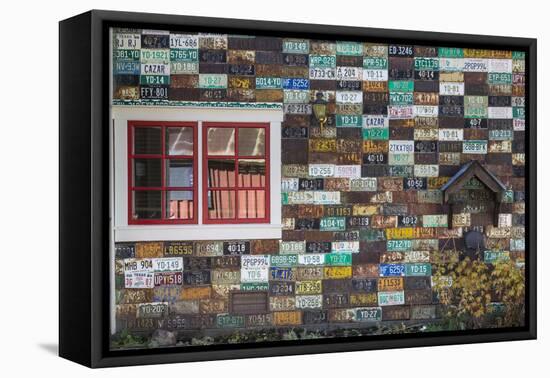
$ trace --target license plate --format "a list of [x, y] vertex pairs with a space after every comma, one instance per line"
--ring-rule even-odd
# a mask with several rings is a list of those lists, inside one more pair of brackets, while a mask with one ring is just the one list
[[166, 63], [170, 62], [170, 49], [141, 49], [140, 52], [141, 52], [140, 59], [143, 64], [145, 62], [150, 63], [155, 62]]
[[244, 327], [244, 317], [240, 315], [218, 314], [216, 318], [216, 324], [218, 328], [239, 328]]
[[403, 277], [386, 277], [382, 278], [378, 278], [378, 291], [399, 291], [404, 289], [404, 281]]
[[309, 81], [308, 79], [298, 78], [287, 78], [283, 79], [282, 84], [283, 89], [288, 90], [308, 90], [309, 88]]
[[489, 72], [488, 77], [488, 83], [491, 84], [512, 84], [512, 73], [498, 72]]
[[386, 306], [401, 305], [405, 303], [405, 298], [404, 291], [389, 291], [387, 292], [378, 292], [378, 302], [379, 306]]
[[464, 139], [463, 134], [463, 129], [439, 129], [439, 140], [442, 141], [461, 141]]
[[302, 309], [306, 309], [321, 308], [323, 303], [323, 296], [321, 295], [297, 295], [296, 298], [296, 308]]
[[488, 72], [508, 73], [512, 73], [513, 63], [512, 59], [489, 59], [488, 62]]
[[332, 252], [336, 252], [341, 253], [345, 252], [348, 253], [359, 253], [360, 247], [360, 243], [357, 241], [334, 241], [336, 242], [332, 242], [331, 248]]
[[296, 204], [313, 204], [314, 202], [314, 192], [308, 191], [299, 191], [295, 192], [288, 192], [286, 198], [286, 203], [291, 205]]
[[431, 264], [427, 263], [412, 263], [408, 264], [405, 264], [406, 270], [406, 276], [430, 276], [432, 275]]
[[174, 257], [172, 258], [157, 258], [153, 259], [153, 268], [155, 272], [170, 272], [181, 271], [183, 268], [183, 257]]
[[283, 40], [283, 53], [304, 54], [308, 54], [309, 52], [310, 47], [309, 40], [288, 39], [284, 39], [286, 40]]
[[197, 49], [171, 49], [170, 52], [170, 58], [171, 62], [179, 61], [182, 62], [198, 62], [199, 57], [199, 53]]
[[281, 181], [281, 190], [285, 192], [288, 191], [298, 191], [299, 189], [299, 179], [297, 178], [283, 178]]
[[[240, 283], [241, 279], [241, 270], [225, 269], [218, 269], [210, 271], [211, 278], [211, 282], [217, 284], [235, 284]], [[255, 280], [258, 281], [260, 280]]]
[[413, 93], [411, 92], [390, 92], [390, 94], [389, 101], [390, 105], [412, 105], [414, 102], [413, 97]]
[[382, 70], [387, 70], [388, 68], [388, 62], [387, 58], [381, 57], [377, 57], [365, 56], [363, 59], [363, 67], [367, 69]]
[[310, 94], [308, 90], [298, 90], [290, 89], [286, 90], [286, 88], [283, 92], [283, 99], [284, 103], [308, 103], [310, 99]]
[[489, 107], [488, 110], [488, 118], [497, 119], [512, 119], [513, 117], [513, 108], [511, 107]]
[[114, 46], [117, 49], [132, 49], [137, 50], [141, 49], [141, 35], [136, 33], [115, 33], [114, 36], [115, 37]]
[[144, 272], [124, 272], [124, 287], [129, 289], [152, 288], [154, 287], [154, 273]]
[[336, 68], [336, 78], [337, 80], [354, 81], [361, 81], [363, 76], [363, 72], [362, 68], [358, 67], [350, 67], [340, 66]]
[[355, 313], [354, 320], [359, 322], [380, 321], [382, 320], [382, 309], [379, 307], [368, 307], [364, 308], [357, 308], [355, 309]]
[[399, 276], [405, 276], [405, 266], [402, 264], [380, 264], [379, 267], [379, 273], [380, 277]]
[[312, 106], [311, 104], [291, 103], [285, 103], [283, 109], [284, 113], [289, 114], [304, 114], [302, 115], [311, 114], [312, 112]]
[[296, 287], [295, 285], [297, 295], [310, 294], [321, 294], [322, 292], [322, 281], [320, 280], [312, 280], [310, 281], [300, 281], [296, 282]]
[[343, 178], [360, 178], [361, 176], [361, 166], [359, 165], [336, 165], [335, 168], [334, 177]]
[[439, 94], [442, 95], [459, 96], [463, 96], [464, 94], [464, 83], [454, 82], [440, 82], [440, 89]]
[[358, 115], [336, 115], [336, 127], [361, 127], [362, 125], [362, 117]]
[[376, 191], [377, 189], [377, 179], [375, 178], [356, 178], [350, 180], [350, 190], [353, 191]]
[[389, 138], [389, 128], [385, 127], [371, 127], [369, 128], [364, 128], [363, 131], [363, 139], [366, 140], [388, 140]]
[[356, 42], [350, 42], [338, 41], [336, 44], [336, 51], [337, 55], [358, 56], [362, 56], [363, 54], [363, 47], [362, 43]]
[[137, 313], [137, 317], [142, 318], [157, 318], [165, 316], [168, 312], [168, 303], [164, 303], [158, 302], [160, 303], [144, 303], [138, 305]]
[[198, 62], [186, 62], [174, 61], [170, 63], [170, 68], [171, 74], [198, 74], [199, 70], [199, 66]]
[[446, 215], [423, 215], [422, 218], [422, 225], [425, 227], [447, 227], [448, 221], [448, 216]]
[[425, 58], [415, 57], [414, 60], [414, 66], [415, 70], [438, 70], [439, 68], [439, 59], [437, 58]]
[[439, 165], [415, 165], [414, 168], [414, 175], [418, 177], [437, 177], [439, 174]]
[[113, 69], [113, 73], [116, 75], [139, 75], [140, 73], [141, 67], [140, 63], [136, 62], [128, 61], [121, 61], [119, 62], [115, 61], [114, 64]]
[[487, 141], [481, 140], [477, 140], [479, 141], [464, 141], [463, 144], [463, 151], [461, 151], [465, 154], [487, 154]]
[[326, 218], [322, 218], [320, 222], [320, 227], [321, 231], [345, 231], [346, 224], [345, 219], [345, 217], [328, 217]]
[[298, 255], [298, 264], [301, 265], [323, 265], [325, 262], [325, 258], [326, 254], [306, 254], [302, 255]]
[[331, 267], [324, 267], [323, 271], [324, 273], [324, 277], [328, 279], [336, 279], [351, 278], [352, 274], [352, 267], [350, 266], [333, 266]]
[[198, 39], [198, 35], [180, 34], [176, 34], [170, 33], [170, 49], [198, 49], [199, 45]]
[[386, 246], [388, 251], [407, 251], [411, 249], [412, 247], [412, 241], [410, 240], [389, 240], [385, 243], [387, 244]]
[[289, 254], [285, 255], [271, 255], [269, 261], [270, 266], [275, 267], [292, 267], [297, 265], [298, 263], [298, 256], [294, 254]]
[[352, 262], [352, 257], [351, 253], [330, 253], [325, 255], [325, 265], [332, 266], [351, 266]]
[[[269, 278], [269, 271], [268, 267], [263, 267], [259, 268], [242, 268], [240, 274], [240, 282], [246, 283], [255, 282], [268, 282]], [[239, 281], [228, 278], [227, 281], [223, 281], [219, 280], [214, 282], [225, 283], [238, 283]]]
[[226, 74], [199, 74], [199, 88], [227, 88], [227, 84], [228, 82]]
[[270, 259], [268, 255], [244, 255], [242, 256], [241, 257], [241, 268], [248, 269], [265, 268], [269, 267], [270, 263]]
[[334, 55], [310, 55], [310, 63], [309, 61], [310, 68], [335, 68], [336, 66], [336, 56]]
[[335, 169], [335, 165], [329, 164], [310, 164], [309, 167], [309, 176], [314, 177], [329, 177], [334, 176]]
[[410, 119], [414, 117], [415, 116], [414, 111], [414, 106], [395, 105], [392, 105], [388, 106], [388, 115], [390, 119]]
[[310, 68], [309, 71], [309, 79], [312, 80], [333, 80], [337, 77], [336, 76], [335, 68]]
[[388, 70], [386, 69], [363, 69], [363, 73], [362, 76], [364, 81], [369, 81], [378, 82], [387, 81], [388, 79]]
[[154, 267], [153, 258], [148, 258], [140, 259], [131, 258], [123, 260], [124, 268], [124, 272], [133, 273], [150, 273], [154, 272]]
[[182, 285], [183, 281], [183, 273], [181, 272], [163, 272], [159, 273], [155, 273], [154, 276], [154, 286], [159, 286], [178, 285]]
[[277, 89], [282, 88], [282, 79], [278, 77], [256, 77], [255, 82], [256, 89]]
[[362, 104], [363, 98], [363, 93], [360, 91], [336, 91], [336, 103], [353, 104]]

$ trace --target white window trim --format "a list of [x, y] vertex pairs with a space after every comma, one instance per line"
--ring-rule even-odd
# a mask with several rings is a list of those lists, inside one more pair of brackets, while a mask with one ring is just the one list
[[[141, 106], [112, 106], [114, 172], [113, 177], [114, 199], [113, 203], [114, 227], [114, 242], [130, 241], [215, 240], [240, 239], [280, 239], [282, 235], [281, 214], [281, 193], [279, 184], [281, 176], [281, 126], [283, 114], [281, 109], [244, 109], [224, 108]], [[198, 157], [196, 161], [198, 168], [199, 197], [198, 204], [198, 224], [128, 225], [128, 164], [127, 126], [129, 120], [198, 122]], [[269, 122], [270, 138], [270, 223], [262, 224], [202, 224], [202, 192], [200, 186], [202, 182], [202, 122]]]

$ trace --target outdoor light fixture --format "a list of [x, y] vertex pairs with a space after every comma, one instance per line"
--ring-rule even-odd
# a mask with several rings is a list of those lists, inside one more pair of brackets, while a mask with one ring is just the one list
[[327, 114], [326, 116], [327, 106], [327, 102], [324, 100], [322, 92], [317, 92], [316, 97], [316, 99], [313, 104], [313, 110], [314, 114], [320, 125], [320, 132], [322, 136], [323, 128], [327, 120]]

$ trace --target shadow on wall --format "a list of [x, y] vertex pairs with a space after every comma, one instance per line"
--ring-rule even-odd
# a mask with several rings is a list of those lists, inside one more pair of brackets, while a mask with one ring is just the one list
[[51, 354], [58, 355], [59, 348], [57, 343], [41, 343], [37, 346], [41, 349]]

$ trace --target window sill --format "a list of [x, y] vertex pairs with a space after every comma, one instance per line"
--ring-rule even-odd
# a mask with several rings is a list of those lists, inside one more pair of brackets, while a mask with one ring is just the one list
[[120, 227], [115, 227], [115, 242], [150, 241], [158, 241], [156, 240], [171, 241], [200, 240], [227, 240], [250, 239], [281, 239], [282, 235], [282, 225], [278, 224], [240, 224], [208, 225], [203, 224], [201, 225], [132, 225]]

